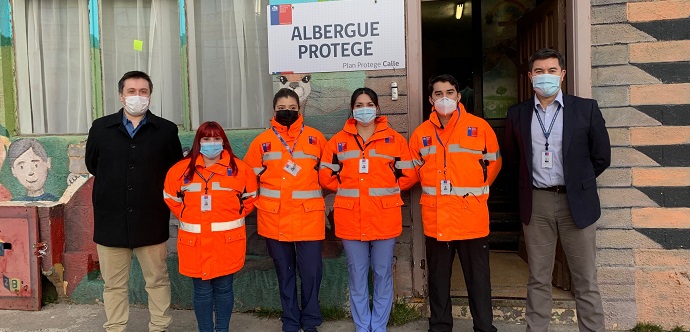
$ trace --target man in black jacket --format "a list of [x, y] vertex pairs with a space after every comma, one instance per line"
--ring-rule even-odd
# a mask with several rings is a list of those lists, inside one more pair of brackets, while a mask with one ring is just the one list
[[557, 238], [560, 238], [574, 282], [579, 331], [604, 331], [604, 315], [596, 275], [596, 222], [601, 213], [599, 197], [597, 191], [596, 179], [610, 164], [611, 156], [610, 142], [604, 119], [596, 101], [565, 94], [559, 89], [565, 76], [565, 58], [553, 49], [540, 49], [529, 58], [529, 75], [535, 92], [534, 97], [509, 108], [506, 122], [505, 143], [502, 149], [506, 170], [513, 171], [519, 185], [520, 219], [522, 220], [528, 257], [529, 275], [526, 315], [527, 331], [548, 331], [552, 305], [551, 282]]
[[167, 268], [167, 255], [165, 243], [169, 237], [169, 225], [170, 213], [163, 199], [163, 185], [168, 169], [183, 157], [176, 124], [147, 111], [153, 86], [150, 77], [144, 72], [132, 71], [125, 74], [118, 83], [119, 96], [123, 106], [117, 113], [94, 120], [88, 136], [85, 160], [89, 172], [95, 176], [92, 196], [94, 211], [94, 241], [97, 245], [101, 273], [105, 283], [103, 295], [107, 321], [104, 325], [105, 331], [125, 331], [129, 313], [128, 284], [132, 254], [136, 255], [142, 269], [148, 295], [150, 316], [149, 331], [165, 331], [172, 321], [169, 311], [171, 291]]

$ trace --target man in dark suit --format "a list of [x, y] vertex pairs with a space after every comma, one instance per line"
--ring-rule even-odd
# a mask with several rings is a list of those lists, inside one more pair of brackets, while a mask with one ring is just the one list
[[596, 222], [601, 214], [596, 179], [610, 164], [610, 143], [604, 120], [596, 101], [563, 94], [560, 87], [565, 76], [565, 58], [553, 49], [540, 49], [529, 58], [529, 75], [535, 92], [535, 97], [509, 108], [506, 123], [505, 141], [502, 149], [507, 170], [517, 172], [520, 210], [528, 257], [529, 275], [526, 318], [528, 331], [548, 331], [551, 315], [552, 302], [551, 285], [557, 239], [560, 238], [574, 282], [579, 331], [604, 331], [604, 315], [596, 275]]
[[118, 112], [96, 119], [90, 128], [86, 146], [85, 162], [89, 172], [95, 176], [92, 197], [94, 213], [94, 241], [97, 245], [101, 275], [104, 281], [103, 299], [107, 322], [103, 326], [105, 331], [126, 331], [129, 313], [128, 285], [132, 256], [136, 255], [144, 276], [150, 315], [149, 332], [166, 331], [172, 320], [169, 310], [171, 298], [171, 289], [167, 266], [166, 242], [169, 237], [170, 212], [162, 197], [163, 185], [168, 169], [183, 157], [177, 126], [172, 122], [157, 116], [148, 110], [153, 86], [149, 75], [140, 71], [131, 71], [124, 74], [117, 85], [122, 106]]

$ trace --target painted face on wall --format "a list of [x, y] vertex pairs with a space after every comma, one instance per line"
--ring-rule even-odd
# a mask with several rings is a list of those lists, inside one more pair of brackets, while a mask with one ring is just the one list
[[27, 196], [40, 196], [44, 191], [44, 187], [51, 164], [49, 157], [48, 160], [44, 160], [33, 151], [33, 147], [29, 149], [17, 158], [11, 167], [12, 173], [27, 190]]

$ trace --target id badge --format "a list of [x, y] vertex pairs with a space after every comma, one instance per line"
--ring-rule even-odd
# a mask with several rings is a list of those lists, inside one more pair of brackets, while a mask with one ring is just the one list
[[359, 172], [360, 174], [364, 174], [368, 173], [369, 169], [369, 163], [368, 159], [362, 158], [359, 163]]
[[288, 160], [285, 166], [284, 165], [284, 170], [291, 174], [293, 176], [297, 176], [298, 173], [301, 169], [301, 167], [291, 160]]
[[552, 152], [546, 151], [542, 151], [541, 156], [541, 167], [549, 169], [553, 167], [552, 160], [552, 156], [553, 156]]
[[450, 195], [451, 193], [451, 188], [452, 188], [451, 184], [449, 180], [441, 180], [440, 189], [441, 187], [441, 195]]
[[212, 205], [211, 195], [201, 195], [201, 210], [202, 212], [211, 211]]

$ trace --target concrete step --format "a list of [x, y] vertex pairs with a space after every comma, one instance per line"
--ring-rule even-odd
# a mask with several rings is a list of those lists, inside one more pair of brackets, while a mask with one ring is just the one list
[[[493, 313], [495, 321], [508, 322], [524, 324], [526, 308], [525, 299], [511, 299], [509, 298], [503, 299], [493, 298]], [[551, 324], [558, 325], [577, 325], [575, 301], [565, 300], [557, 300], [553, 303]], [[452, 303], [453, 307], [452, 312], [454, 318], [463, 319], [472, 319], [470, 312], [469, 305], [467, 297], [452, 297]]]

